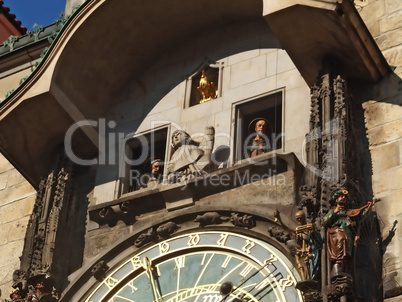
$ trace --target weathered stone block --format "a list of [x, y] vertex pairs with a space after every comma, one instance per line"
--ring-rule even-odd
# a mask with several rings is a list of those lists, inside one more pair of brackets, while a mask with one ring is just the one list
[[402, 116], [402, 106], [384, 102], [370, 101], [364, 103], [363, 106], [365, 113], [365, 121], [367, 129], [371, 129], [376, 126], [382, 125], [389, 122], [394, 121], [400, 120]]
[[397, 190], [402, 187], [402, 170], [400, 166], [398, 166], [391, 169], [386, 170], [376, 173], [374, 173], [373, 178], [373, 190], [374, 196], [379, 196], [390, 195], [384, 193], [387, 191], [393, 191]]
[[366, 24], [367, 27], [373, 37], [378, 37], [380, 34], [381, 33], [380, 28], [380, 24], [378, 20], [374, 20], [367, 23]]
[[[371, 149], [371, 155], [373, 168], [373, 172], [375, 173], [398, 166], [400, 163], [400, 157], [399, 142], [396, 142], [388, 144], [379, 146], [375, 148]], [[401, 124], [402, 127], [402, 121]]]
[[20, 240], [24, 240], [26, 233], [28, 223], [29, 219], [29, 216], [27, 216], [15, 221], [12, 221], [6, 224], [2, 224], [2, 226], [0, 229], [0, 245], [5, 244], [8, 242], [11, 242]]
[[15, 169], [9, 162], [1, 153], [0, 156], [0, 171], [4, 172], [10, 170]]
[[385, 125], [381, 127], [377, 127], [371, 130], [367, 131], [367, 134], [369, 141], [370, 146], [375, 146], [400, 139], [402, 136], [402, 121], [396, 121], [398, 122], [393, 122]]
[[5, 172], [0, 174], [0, 190], [4, 190], [7, 186], [9, 174], [8, 172]]
[[14, 169], [9, 171], [9, 175], [7, 185], [9, 187], [19, 184], [25, 183], [28, 181], [16, 170]]
[[386, 5], [388, 14], [389, 13], [394, 12], [400, 10], [402, 10], [402, 2], [400, 1], [390, 0], [386, 0]]
[[402, 65], [402, 44], [401, 46], [394, 48], [391, 49], [384, 52], [384, 56], [388, 63], [393, 66], [397, 66], [401, 67]]
[[388, 18], [383, 18], [379, 21], [381, 32], [382, 34], [391, 30], [395, 30], [399, 28], [402, 28], [402, 14], [394, 14], [387, 17]]
[[383, 1], [378, 1], [371, 3], [363, 8], [360, 12], [362, 19], [366, 22], [370, 20], [377, 19], [381, 17], [385, 14], [385, 5]]
[[378, 45], [381, 50], [386, 50], [392, 47], [394, 47], [398, 46], [402, 44], [402, 36], [398, 30], [393, 30], [395, 31], [390, 31], [385, 33], [381, 35], [377, 38], [375, 39]]
[[30, 197], [22, 199], [19, 200], [8, 204], [2, 207], [0, 213], [0, 221], [4, 224], [13, 221], [19, 220], [31, 214], [33, 209], [33, 206], [35, 201], [35, 197], [31, 195]]
[[14, 201], [17, 200], [23, 199], [28, 197], [33, 196], [37, 193], [36, 192], [32, 186], [27, 182], [23, 183], [12, 187], [10, 187], [4, 190], [0, 191], [0, 206], [5, 205]]
[[229, 65], [234, 65], [244, 61], [247, 61], [260, 55], [260, 51], [257, 49], [254, 50], [246, 51], [229, 57], [228, 59], [229, 61]]
[[17, 259], [19, 263], [19, 256], [21, 256], [23, 248], [24, 242], [24, 240], [21, 240], [17, 241], [11, 242], [1, 247], [0, 259], [0, 263], [4, 266], [5, 266], [9, 265], [13, 263], [14, 263]]
[[266, 56], [264, 55], [245, 61], [241, 62], [232, 66], [231, 69], [231, 87], [238, 87], [243, 85], [249, 83], [260, 80], [265, 78], [266, 72]]

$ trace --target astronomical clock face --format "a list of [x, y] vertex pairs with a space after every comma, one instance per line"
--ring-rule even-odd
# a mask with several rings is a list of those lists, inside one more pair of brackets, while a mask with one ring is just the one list
[[259, 240], [233, 233], [211, 231], [192, 233], [175, 237], [154, 245], [135, 255], [110, 274], [94, 291], [85, 301], [90, 302], [162, 302], [210, 302], [231, 301], [235, 302], [244, 301], [302, 301], [301, 295], [295, 287], [296, 281], [290, 268], [290, 263], [286, 263], [282, 254], [271, 246]]

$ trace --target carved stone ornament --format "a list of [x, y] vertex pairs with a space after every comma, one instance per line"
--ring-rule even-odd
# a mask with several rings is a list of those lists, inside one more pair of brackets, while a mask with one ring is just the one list
[[55, 285], [57, 291], [59, 290], [64, 278], [69, 274], [68, 266], [57, 260], [69, 254], [67, 247], [71, 246], [71, 236], [69, 236], [71, 229], [74, 224], [76, 205], [72, 198], [73, 193], [72, 186], [72, 164], [67, 157], [61, 156], [57, 161], [56, 167], [50, 172], [46, 178], [42, 178], [39, 185], [33, 211], [30, 217], [28, 224], [21, 261], [20, 269], [14, 272], [14, 284], [26, 289], [26, 284], [41, 276], [47, 276], [45, 281], [49, 282], [50, 278]]
[[153, 229], [154, 228], [150, 228], [147, 232], [140, 234], [137, 238], [134, 243], [134, 245], [138, 248], [146, 244], [147, 243], [154, 241], [157, 239], [157, 235]]
[[177, 224], [173, 222], [167, 222], [167, 223], [160, 225], [156, 230], [156, 234], [161, 238], [168, 238], [180, 228], [180, 225]]
[[340, 274], [331, 278], [332, 291], [333, 295], [340, 296], [347, 296], [352, 294], [353, 290], [353, 280], [351, 275], [344, 273], [345, 274]]
[[273, 226], [268, 229], [268, 233], [269, 233], [271, 237], [273, 237], [278, 241], [285, 244], [290, 240], [292, 239], [292, 237], [290, 233], [285, 231], [284, 230], [282, 227]]
[[98, 261], [93, 267], [92, 266], [91, 273], [95, 278], [97, 280], [100, 282], [104, 280], [105, 274], [109, 268], [109, 267], [104, 260], [100, 260], [102, 261]]
[[193, 222], [199, 222], [199, 227], [203, 227], [209, 225], [213, 225], [220, 224], [224, 222], [226, 222], [230, 220], [230, 218], [228, 217], [223, 216], [216, 212], [207, 212], [202, 215], [197, 215]]
[[234, 226], [246, 228], [250, 229], [256, 226], [256, 224], [255, 219], [250, 215], [246, 215], [248, 214], [241, 215], [237, 213], [231, 213], [231, 216], [230, 221]]
[[26, 271], [19, 270], [15, 270], [13, 273], [13, 282], [12, 286], [14, 289], [18, 289], [17, 288], [24, 291], [25, 290], [27, 290], [27, 275]]
[[316, 290], [311, 290], [309, 291], [303, 293], [303, 294], [305, 302], [319, 302], [323, 301], [322, 295], [320, 291]]

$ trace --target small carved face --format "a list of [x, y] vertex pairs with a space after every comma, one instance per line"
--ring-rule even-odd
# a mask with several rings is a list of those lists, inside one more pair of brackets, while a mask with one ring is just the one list
[[190, 137], [185, 131], [178, 130], [174, 132], [172, 136], [172, 144], [174, 148], [176, 148], [186, 143], [187, 139], [188, 141]]
[[255, 131], [259, 134], [265, 133], [266, 127], [266, 122], [264, 120], [260, 120], [258, 121], [257, 122], [255, 127]]

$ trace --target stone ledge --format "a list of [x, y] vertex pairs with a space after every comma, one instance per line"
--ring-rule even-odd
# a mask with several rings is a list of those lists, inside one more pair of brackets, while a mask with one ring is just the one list
[[186, 183], [166, 184], [161, 184], [154, 188], [131, 192], [123, 195], [120, 198], [110, 202], [90, 207], [89, 212], [90, 219], [100, 225], [108, 224], [110, 226], [114, 226], [120, 220], [128, 225], [133, 224], [136, 220], [136, 216], [146, 213], [152, 212], [163, 209], [170, 211], [194, 205], [196, 201], [209, 196], [240, 187], [248, 184], [266, 179], [274, 178], [288, 171], [293, 171], [296, 180], [295, 186], [301, 174], [302, 166], [294, 154], [264, 154], [253, 158], [252, 164], [247, 159], [229, 168], [221, 169], [205, 176], [192, 179]]

